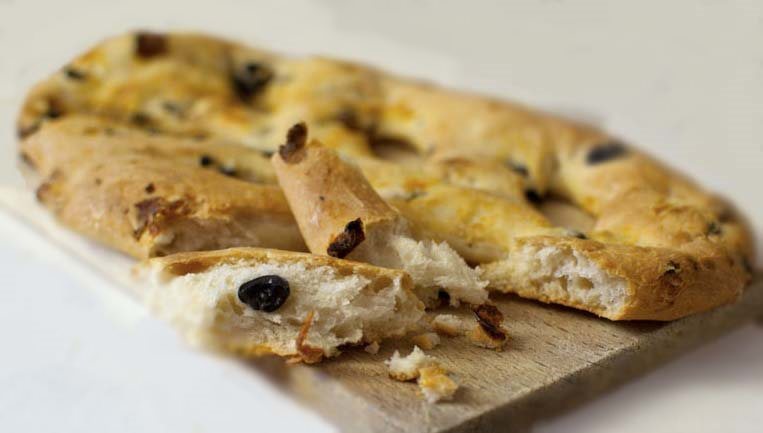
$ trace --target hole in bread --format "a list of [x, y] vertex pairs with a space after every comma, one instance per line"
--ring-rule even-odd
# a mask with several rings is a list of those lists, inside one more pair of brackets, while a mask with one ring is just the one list
[[554, 225], [577, 231], [583, 233], [589, 233], [593, 228], [595, 224], [595, 219], [581, 208], [570, 202], [555, 196], [553, 196], [538, 205], [537, 209]]
[[402, 138], [389, 136], [377, 136], [371, 138], [369, 141], [371, 148], [375, 155], [379, 158], [400, 163], [413, 163], [421, 160], [420, 156], [414, 146], [408, 141]]

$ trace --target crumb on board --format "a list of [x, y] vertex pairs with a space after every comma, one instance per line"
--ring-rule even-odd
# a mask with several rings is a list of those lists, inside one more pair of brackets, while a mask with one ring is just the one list
[[403, 381], [415, 380], [419, 375], [419, 369], [435, 363], [434, 358], [425, 354], [418, 346], [414, 346], [414, 348], [410, 354], [404, 357], [396, 350], [393, 354], [392, 358], [386, 361], [388, 368], [390, 377], [396, 380]]
[[448, 371], [444, 368], [432, 357], [424, 353], [418, 346], [414, 346], [413, 352], [402, 358], [397, 350], [387, 362], [390, 377], [396, 380], [403, 381], [417, 380], [420, 392], [429, 403], [435, 403], [439, 401], [451, 399], [458, 388], [458, 384], [448, 376]]
[[420, 390], [428, 403], [435, 403], [441, 400], [451, 400], [458, 388], [458, 384], [448, 376], [447, 371], [437, 364], [419, 369], [418, 383]]
[[440, 342], [440, 338], [436, 333], [432, 332], [426, 332], [412, 337], [412, 340], [415, 345], [425, 350], [430, 350], [436, 347]]

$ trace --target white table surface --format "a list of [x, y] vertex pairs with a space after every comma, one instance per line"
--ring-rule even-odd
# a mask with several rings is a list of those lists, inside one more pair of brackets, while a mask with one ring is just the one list
[[[352, 1], [291, 1], [269, 2], [217, 0], [213, 2], [138, 0], [116, 2], [72, 0], [60, 1], [0, 0], [0, 185], [21, 185], [15, 166], [13, 119], [27, 88], [102, 37], [135, 28], [207, 30], [291, 53], [320, 53], [362, 60], [405, 74], [428, 78], [445, 84], [499, 95], [597, 124], [630, 140], [737, 202], [761, 234], [763, 224], [763, 2], [723, 1], [622, 2], [549, 0], [528, 2]], [[167, 327], [147, 315], [142, 308], [98, 278], [72, 264], [67, 257], [5, 215], [0, 217], [0, 431], [126, 432], [145, 431], [221, 432], [250, 431], [333, 431], [331, 426], [285, 397], [241, 363], [188, 350]], [[755, 432], [763, 427], [763, 328], [748, 326], [706, 346], [571, 413], [540, 424], [539, 432], [677, 432]]]

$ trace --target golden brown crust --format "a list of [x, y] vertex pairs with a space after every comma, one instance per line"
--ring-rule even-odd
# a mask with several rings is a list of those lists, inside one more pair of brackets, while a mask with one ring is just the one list
[[[448, 90], [386, 74], [362, 66], [321, 58], [291, 59], [206, 36], [189, 34], [152, 35], [128, 34], [105, 41], [32, 90], [22, 110], [18, 123], [20, 135], [29, 135], [51, 120], [77, 113], [104, 116], [121, 123], [167, 135], [189, 137], [202, 136], [243, 144], [267, 153], [274, 152], [284, 130], [299, 121], [306, 121], [314, 138], [358, 162], [373, 186], [426, 236], [443, 239], [471, 261], [499, 270], [516, 245], [536, 243], [577, 251], [628, 282], [631, 305], [617, 314], [604, 313], [593, 304], [572, 305], [614, 319], [671, 319], [733, 301], [748, 279], [754, 255], [749, 228], [729, 205], [663, 165], [598, 130], [514, 104]], [[548, 196], [558, 197], [590, 214], [595, 221], [592, 230], [581, 234], [553, 226], [534, 206]], [[372, 160], [375, 142], [403, 142], [419, 152], [419, 162], [411, 168]], [[530, 288], [509, 284], [507, 275], [495, 275], [494, 288], [545, 301], [567, 302]], [[39, 192], [52, 203], [61, 182], [52, 182]], [[273, 178], [270, 169], [256, 165], [252, 171], [269, 183]], [[187, 210], [170, 200], [166, 207], [171, 214]], [[83, 225], [82, 216], [73, 210], [70, 225]], [[666, 265], [673, 260], [681, 268], [666, 276]], [[327, 249], [329, 232], [325, 232], [316, 248]], [[438, 164], [445, 169], [425, 168]]]
[[[256, 245], [298, 250], [305, 248], [282, 194], [276, 186], [244, 182], [199, 164], [199, 156], [189, 156], [198, 151], [197, 144], [164, 138], [155, 138], [133, 131], [106, 132], [109, 125], [90, 120], [81, 122], [74, 118], [46, 124], [38, 133], [27, 138], [22, 144], [22, 150], [43, 180], [37, 190], [38, 199], [67, 226], [138, 258], [162, 255], [178, 251]], [[241, 163], [245, 158], [237, 158], [253, 151], [214, 147], [211, 152], [219, 158], [226, 153], [231, 154]], [[82, 126], [88, 127], [89, 135], [82, 135]]]
[[369, 264], [319, 255], [297, 252], [263, 248], [243, 247], [204, 251], [182, 252], [163, 257], [150, 258], [150, 263], [160, 266], [172, 275], [179, 276], [203, 272], [214, 266], [244, 262], [257, 263], [270, 261], [282, 264], [304, 263], [312, 267], [328, 266], [336, 270], [339, 275], [358, 275], [373, 279], [391, 279], [400, 278], [404, 280], [406, 289], [411, 289], [410, 277], [401, 271], [374, 266]]

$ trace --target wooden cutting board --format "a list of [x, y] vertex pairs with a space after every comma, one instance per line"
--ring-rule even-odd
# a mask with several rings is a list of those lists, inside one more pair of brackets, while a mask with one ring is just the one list
[[[461, 386], [453, 401], [430, 405], [418, 396], [416, 383], [402, 383], [389, 379], [384, 362], [396, 348], [406, 355], [413, 346], [409, 341], [385, 342], [378, 354], [372, 355], [360, 349], [351, 349], [338, 358], [314, 366], [286, 365], [281, 359], [269, 358], [251, 361], [252, 365], [347, 432], [507, 432], [526, 431], [538, 418], [545, 418], [580, 404], [627, 380], [722, 334], [763, 315], [763, 275], [758, 275], [737, 303], [671, 323], [638, 322], [632, 323], [615, 323], [567, 308], [540, 304], [509, 295], [491, 297], [505, 315], [511, 340], [503, 352], [476, 347], [464, 339], [443, 339], [443, 344], [427, 353], [438, 358]], [[116, 285], [127, 286], [132, 282], [128, 275], [132, 261], [96, 245], [60, 227], [34, 200], [28, 192], [2, 187], [0, 191], [0, 208], [32, 228], [61, 249]]]
[[338, 358], [315, 366], [285, 366], [278, 360], [263, 360], [254, 364], [265, 369], [288, 389], [348, 432], [504, 432], [527, 431], [535, 421], [574, 407], [616, 386], [732, 329], [763, 315], [763, 276], [757, 276], [737, 304], [669, 323], [615, 323], [566, 308], [544, 305], [511, 296], [495, 297], [495, 301], [506, 317], [512, 340], [502, 353], [477, 347], [462, 339], [448, 339], [440, 346], [427, 352], [437, 357], [451, 371], [461, 386], [453, 401], [431, 405], [426, 403], [416, 393], [416, 383], [401, 383], [389, 379], [383, 360], [388, 359], [396, 347], [407, 354], [413, 345], [409, 342], [400, 342], [396, 345], [384, 345], [378, 354], [372, 356], [360, 349], [348, 351]]

